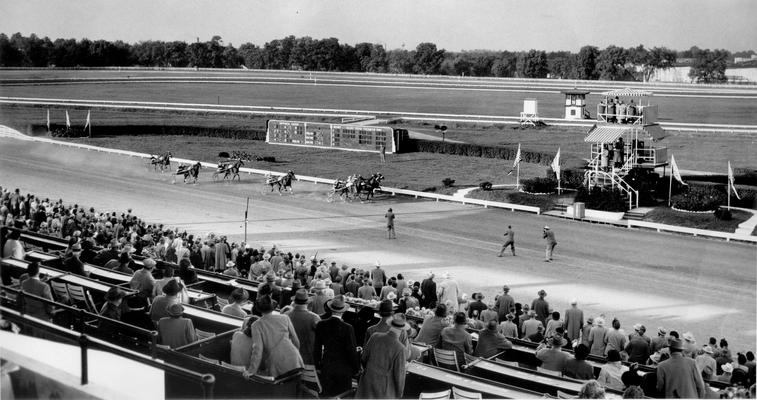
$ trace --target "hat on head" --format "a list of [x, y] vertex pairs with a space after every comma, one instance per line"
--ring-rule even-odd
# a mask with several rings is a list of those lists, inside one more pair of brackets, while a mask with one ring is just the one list
[[597, 317], [594, 321], [597, 326], [603, 327], [605, 323], [604, 319], [601, 317]]
[[390, 325], [394, 328], [404, 329], [409, 328], [405, 315], [401, 313], [400, 313], [393, 315]]
[[376, 267], [380, 267], [381, 265], [380, 261], [376, 260], [375, 265]]
[[275, 276], [271, 274], [267, 274], [269, 275], [266, 275], [266, 281], [269, 282], [274, 282], [275, 280]]
[[509, 313], [506, 315], [506, 319], [511, 320], [512, 320], [516, 317], [511, 313]]
[[333, 312], [342, 313], [348, 310], [350, 306], [344, 300], [344, 295], [339, 295], [331, 299], [326, 302], [326, 306]]
[[270, 254], [268, 253], [264, 253], [263, 258], [265, 260], [267, 260], [271, 258]]
[[503, 285], [503, 291], [507, 292], [508, 291], [510, 290], [510, 287], [507, 285]]
[[295, 304], [307, 304], [310, 300], [310, 298], [306, 289], [300, 289], [295, 293], [295, 297], [294, 300]]
[[682, 336], [685, 341], [690, 342], [695, 342], [695, 338], [693, 334], [690, 332], [685, 332]]
[[550, 228], [548, 226], [544, 226], [544, 230], [549, 230]]
[[175, 295], [181, 291], [181, 289], [180, 285], [178, 281], [174, 279], [172, 279], [163, 286], [162, 290], [166, 295], [171, 296]]
[[638, 323], [633, 325], [633, 329], [638, 332], [638, 330], [639, 332], [642, 326], [640, 323]]
[[551, 342], [553, 346], [556, 346], [561, 347], [563, 342], [562, 343], [563, 339], [558, 335], [553, 335], [552, 338]]
[[119, 256], [119, 262], [122, 263], [128, 263], [130, 259], [129, 253], [127, 252], [121, 252]]
[[228, 261], [226, 265], [227, 268], [230, 268], [235, 266], [236, 264], [232, 261]]
[[167, 310], [169, 316], [174, 317], [179, 317], [183, 314], [184, 310], [184, 307], [179, 303], [174, 303], [169, 306]]
[[593, 324], [594, 320], [594, 318], [595, 317], [591, 316], [587, 318], [587, 324]]
[[667, 334], [667, 332], [665, 328], [663, 327], [658, 327], [658, 335], [663, 335]]
[[486, 297], [481, 293], [475, 293], [471, 296], [476, 300], [482, 300]]
[[262, 313], [267, 313], [273, 311], [276, 307], [277, 303], [272, 299], [270, 295], [259, 296], [256, 300], [256, 306], [258, 310]]
[[317, 290], [321, 290], [326, 289], [326, 286], [325, 281], [321, 280], [317, 280], [313, 288]]
[[285, 273], [284, 276], [285, 279], [292, 279], [293, 277], [293, 275], [291, 271], [289, 271]]
[[389, 316], [393, 314], [393, 305], [392, 301], [388, 300], [385, 300], [380, 303], [379, 308], [379, 314], [381, 317], [385, 317]]
[[387, 300], [393, 300], [397, 298], [397, 295], [393, 292], [391, 292], [387, 294]]
[[683, 349], [683, 344], [681, 340], [676, 338], [672, 338], [669, 342], [669, 347], [671, 351], [675, 350], [682, 351]]
[[494, 331], [496, 331], [498, 326], [497, 321], [495, 320], [490, 320], [487, 324], [487, 330]]
[[538, 291], [538, 295], [543, 297], [547, 295], [547, 294], [543, 289]]
[[714, 354], [714, 351], [712, 347], [708, 345], [704, 345], [706, 346], [703, 346], [703, 351], [708, 354]]
[[232, 302], [238, 302], [247, 301], [249, 298], [249, 293], [247, 290], [240, 288], [235, 288], [231, 293], [229, 300]]
[[147, 258], [142, 261], [142, 263], [146, 269], [152, 269], [156, 266], [156, 262], [154, 259], [150, 258]]
[[125, 297], [126, 295], [125, 291], [124, 291], [117, 287], [111, 287], [108, 291], [105, 296], [106, 301], [114, 301], [121, 298]]
[[331, 265], [336, 265], [337, 264], [334, 260], [333, 262], [332, 260]]
[[575, 305], [577, 304], [577, 300], [578, 299], [575, 298], [571, 299], [570, 304], [571, 305]]
[[413, 293], [412, 292], [410, 288], [404, 288], [402, 292], [402, 295], [405, 296], [409, 296]]
[[724, 373], [732, 373], [734, 369], [733, 365], [730, 363], [726, 363], [722, 365], [722, 369]]

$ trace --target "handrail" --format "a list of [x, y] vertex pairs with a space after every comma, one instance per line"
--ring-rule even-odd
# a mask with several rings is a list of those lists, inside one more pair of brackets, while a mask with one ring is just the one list
[[[215, 378], [212, 374], [203, 374], [175, 365], [153, 359], [147, 356], [121, 347], [99, 339], [90, 337], [86, 335], [31, 316], [27, 316], [22, 313], [5, 306], [0, 306], [4, 318], [22, 325], [26, 325], [45, 330], [78, 342], [81, 348], [82, 354], [81, 380], [84, 387], [88, 382], [88, 349], [95, 347], [125, 358], [187, 378], [198, 381], [203, 388], [203, 398], [212, 398]], [[25, 294], [27, 296], [42, 299], [37, 296]]]
[[610, 179], [613, 185], [617, 184], [617, 186], [629, 196], [629, 209], [633, 209], [633, 199], [635, 194], [636, 200], [636, 205], [638, 208], [639, 200], [639, 196], [638, 191], [625, 181], [615, 172], [608, 172], [602, 171], [597, 168], [591, 169], [586, 172], [586, 178], [588, 178], [588, 184], [591, 185], [591, 177], [593, 174], [596, 178], [597, 175]]

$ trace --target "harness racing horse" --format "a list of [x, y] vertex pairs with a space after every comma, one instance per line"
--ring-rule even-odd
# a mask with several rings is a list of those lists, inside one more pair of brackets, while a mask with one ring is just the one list
[[244, 165], [244, 162], [240, 159], [232, 159], [227, 161], [219, 163], [217, 169], [213, 174], [213, 181], [218, 180], [219, 174], [222, 173], [224, 174], [222, 179], [225, 180], [230, 179], [232, 182], [235, 178], [240, 181], [239, 171], [240, 167]]
[[[274, 191], [274, 185], [277, 185], [279, 194], [282, 195], [282, 187], [285, 191], [287, 190], [291, 193], [293, 193], [292, 182], [296, 177], [292, 170], [288, 170], [287, 174], [274, 178], [269, 174], [266, 175], [265, 185], [271, 186], [269, 193]], [[267, 190], [264, 185], [264, 194]]]
[[159, 168], [162, 173], [165, 170], [170, 170], [170, 160], [172, 156], [171, 152], [169, 151], [159, 155], [151, 155], [150, 161], [150, 165], [154, 167], [152, 168], [157, 172]]
[[196, 185], [199, 174], [201, 167], [201, 163], [197, 162], [196, 164], [192, 165], [180, 165], [175, 173], [173, 178], [172, 183], [175, 183], [176, 177], [178, 175], [182, 175], [184, 183], [186, 184], [188, 178], [192, 178], [194, 183]]
[[361, 201], [366, 201], [371, 200], [374, 194], [375, 190], [380, 189], [380, 182], [384, 179], [383, 175], [379, 173], [380, 174], [373, 174], [370, 178], [366, 179], [361, 176], [358, 179], [355, 186], [356, 194]]
[[354, 180], [350, 181], [351, 180], [344, 181], [340, 179], [336, 179], [334, 183], [331, 191], [327, 195], [327, 201], [332, 203], [337, 196], [342, 199], [342, 201], [352, 201], [352, 191], [354, 187]]

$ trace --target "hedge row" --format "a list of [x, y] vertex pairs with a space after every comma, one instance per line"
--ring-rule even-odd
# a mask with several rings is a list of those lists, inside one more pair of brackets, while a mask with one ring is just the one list
[[[444, 142], [432, 140], [415, 139], [404, 141], [402, 152], [422, 152], [465, 156], [491, 158], [498, 158], [508, 160], [514, 160], [517, 152], [517, 147], [493, 146], [474, 144], [450, 142]], [[521, 149], [521, 158], [523, 162], [545, 165], [550, 165], [555, 155], [550, 153], [545, 153]]]
[[[167, 125], [98, 125], [92, 127], [92, 137], [100, 136], [131, 135], [170, 135], [203, 136], [216, 137], [232, 139], [259, 140], [265, 140], [266, 135], [265, 131], [246, 129], [222, 127], [205, 127], [199, 126]], [[33, 132], [46, 130], [46, 125], [32, 125]], [[66, 129], [65, 125], [51, 125], [51, 131], [58, 131]]]
[[595, 186], [589, 190], [584, 187], [578, 189], [575, 201], [585, 203], [585, 208], [590, 209], [612, 212], [625, 212], [628, 208], [628, 203], [619, 190], [604, 190], [601, 188]]

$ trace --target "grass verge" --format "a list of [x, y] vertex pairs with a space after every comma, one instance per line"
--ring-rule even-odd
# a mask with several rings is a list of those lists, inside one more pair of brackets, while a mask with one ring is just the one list
[[718, 219], [712, 214], [700, 214], [681, 212], [665, 207], [659, 207], [647, 213], [644, 219], [646, 221], [664, 224], [725, 232], [734, 233], [739, 224], [752, 217], [752, 213], [738, 210], [732, 210], [732, 219], [727, 221]]

